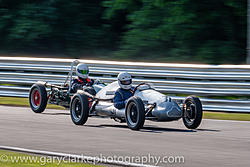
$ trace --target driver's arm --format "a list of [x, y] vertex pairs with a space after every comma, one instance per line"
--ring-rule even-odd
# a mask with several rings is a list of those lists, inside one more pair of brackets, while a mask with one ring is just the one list
[[71, 90], [72, 93], [76, 93], [78, 89], [82, 89], [83, 85], [78, 83], [78, 82], [75, 78], [72, 83]]
[[117, 91], [115, 92], [114, 101], [114, 105], [117, 109], [121, 109], [125, 107], [125, 102], [121, 96], [121, 94]]

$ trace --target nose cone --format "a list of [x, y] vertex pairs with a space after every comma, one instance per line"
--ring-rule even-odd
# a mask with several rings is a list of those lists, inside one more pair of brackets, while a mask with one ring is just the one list
[[168, 121], [177, 120], [181, 118], [183, 113], [181, 109], [178, 104], [174, 101], [169, 102], [169, 101], [167, 102], [163, 102], [157, 105], [155, 109], [152, 111], [152, 115], [156, 117], [157, 117], [158, 122], [159, 121]]
[[172, 102], [164, 102], [159, 105], [160, 106], [163, 108], [164, 108], [165, 112], [168, 117], [176, 117], [174, 118], [179, 117], [183, 116], [182, 115], [182, 111], [178, 104], [174, 101], [170, 101]]

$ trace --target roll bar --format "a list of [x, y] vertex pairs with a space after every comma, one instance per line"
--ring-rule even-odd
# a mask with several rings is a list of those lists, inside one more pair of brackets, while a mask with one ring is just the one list
[[65, 86], [69, 78], [70, 78], [69, 87], [67, 92], [69, 95], [72, 84], [72, 78], [74, 67], [74, 66], [79, 64], [80, 62], [78, 60], [74, 60], [71, 64], [71, 69], [67, 76], [66, 81], [65, 79], [64, 86]]

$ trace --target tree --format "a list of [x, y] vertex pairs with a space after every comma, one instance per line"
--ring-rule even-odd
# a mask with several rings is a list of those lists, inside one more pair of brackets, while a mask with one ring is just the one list
[[182, 60], [195, 61], [201, 61], [211, 63], [223, 63], [230, 62], [239, 63], [245, 61], [246, 11], [246, 0], [212, 0], [208, 1], [190, 0], [180, 0], [176, 1], [166, 0], [140, 0], [140, 3], [136, 3], [136, 7], [131, 8], [129, 1], [117, 0], [108, 1], [108, 2], [116, 5], [110, 5], [106, 12], [113, 18], [121, 11], [126, 11], [126, 24], [122, 26], [128, 28], [123, 34], [120, 49], [117, 55], [126, 55], [144, 57], [152, 57], [152, 55], [160, 56], [162, 59], [178, 61]]
[[102, 0], [94, 0], [88, 1], [74, 0], [70, 1], [62, 0], [46, 0], [42, 1], [36, 0], [26, 0], [12, 1], [2, 0], [0, 3], [0, 34], [2, 39], [1, 42], [2, 49], [8, 49], [16, 51], [50, 51], [48, 52], [54, 51], [68, 54], [71, 53], [80, 52], [88, 50], [93, 50], [97, 48], [104, 48], [110, 46], [109, 43], [108, 34], [109, 30], [104, 26], [104, 22], [102, 18], [103, 8], [101, 5]]

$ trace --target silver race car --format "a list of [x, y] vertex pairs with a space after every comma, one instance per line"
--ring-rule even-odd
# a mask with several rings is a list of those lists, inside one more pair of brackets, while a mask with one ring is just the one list
[[83, 90], [79, 90], [72, 98], [70, 105], [70, 110], [72, 121], [77, 125], [81, 125], [85, 124], [88, 118], [92, 116], [105, 117], [109, 117], [119, 122], [126, 122], [129, 128], [133, 130], [138, 130], [143, 127], [145, 120], [158, 121], [164, 122], [178, 120], [182, 117], [185, 126], [190, 129], [195, 129], [200, 125], [202, 118], [203, 111], [202, 110], [202, 105], [198, 97], [193, 96], [189, 96], [185, 99], [183, 104], [178, 104], [173, 100], [169, 97], [155, 90], [151, 84], [146, 83], [142, 83], [136, 86], [133, 93], [133, 97], [130, 97], [124, 109], [118, 109], [114, 107], [113, 99], [115, 92], [119, 87], [118, 82], [114, 82], [106, 86], [101, 85], [97, 83], [93, 87], [98, 93], [94, 96], [87, 92]]

